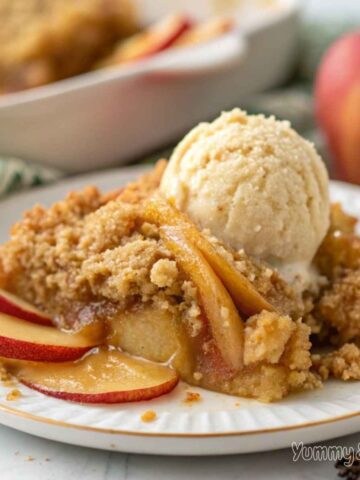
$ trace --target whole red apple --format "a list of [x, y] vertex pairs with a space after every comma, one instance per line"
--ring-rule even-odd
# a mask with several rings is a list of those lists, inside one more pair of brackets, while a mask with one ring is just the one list
[[346, 181], [360, 184], [360, 30], [342, 37], [333, 44], [325, 54], [319, 68], [315, 84], [315, 96], [316, 116], [319, 124], [324, 133], [333, 157], [336, 176]]

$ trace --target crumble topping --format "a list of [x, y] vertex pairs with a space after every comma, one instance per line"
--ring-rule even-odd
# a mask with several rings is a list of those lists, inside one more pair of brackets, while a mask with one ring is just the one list
[[322, 379], [326, 381], [330, 375], [338, 379], [345, 380], [360, 380], [360, 350], [358, 346], [353, 343], [346, 343], [339, 349], [323, 355], [319, 354], [316, 354], [312, 356], [314, 370], [318, 372]]
[[[186, 307], [185, 315], [185, 319], [189, 328], [189, 334], [193, 337], [198, 336], [202, 328], [201, 311], [198, 301], [198, 292], [196, 286], [189, 280], [185, 280], [182, 285], [182, 289], [184, 300], [184, 304]], [[180, 308], [182, 310], [184, 310], [184, 307]]]
[[99, 294], [105, 298], [116, 302], [120, 300], [125, 301], [128, 296], [132, 295], [149, 296], [155, 294], [157, 290], [156, 284], [151, 281], [150, 277], [152, 268], [157, 262], [161, 254], [166, 254], [165, 250], [162, 250], [156, 241], [136, 237], [132, 241], [131, 236], [128, 242], [115, 248], [106, 250], [102, 253], [93, 256], [84, 262], [81, 268], [80, 275], [89, 282], [91, 289], [94, 294]]
[[288, 316], [280, 316], [272, 312], [264, 311], [249, 318], [246, 324], [245, 331], [244, 364], [249, 365], [259, 362], [278, 363], [287, 343], [296, 327], [294, 322]]
[[311, 364], [311, 357], [310, 355], [311, 343], [309, 338], [310, 334], [310, 328], [299, 320], [295, 323], [296, 327], [287, 344], [281, 359], [281, 363], [287, 366], [291, 370], [306, 370], [310, 368]]
[[329, 288], [325, 290], [316, 307], [315, 313], [323, 319], [326, 319], [326, 323], [337, 331], [336, 343], [342, 343], [356, 339], [360, 341], [360, 269], [354, 270], [344, 270], [341, 275], [337, 276]]
[[327, 282], [320, 291], [319, 295], [314, 300], [314, 309], [306, 319], [306, 323], [310, 324], [319, 341], [329, 341], [333, 344], [340, 345], [346, 342], [360, 340], [360, 238], [354, 234], [356, 219], [343, 212], [339, 204], [332, 205], [330, 230], [319, 250], [314, 261], [321, 273], [327, 277]]
[[166, 259], [160, 259], [153, 265], [151, 270], [150, 275], [151, 282], [159, 288], [170, 287], [174, 284], [178, 277], [179, 273], [176, 262], [172, 260]]
[[157, 162], [154, 169], [148, 173], [142, 176], [137, 180], [128, 184], [127, 187], [120, 190], [118, 197], [121, 201], [137, 205], [148, 198], [159, 186], [161, 181], [162, 176], [167, 166], [167, 160], [163, 159]]

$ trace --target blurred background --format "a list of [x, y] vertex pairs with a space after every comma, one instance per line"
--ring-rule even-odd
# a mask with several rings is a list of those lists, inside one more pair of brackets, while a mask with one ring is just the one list
[[238, 106], [252, 113], [262, 113], [290, 120], [294, 128], [316, 145], [334, 178], [360, 184], [360, 2], [356, 0], [206, 0], [193, 1], [159, 0], [0, 0], [0, 18], [3, 26], [0, 38], [0, 196], [29, 186], [51, 182], [63, 177], [88, 171], [137, 163], [150, 163], [163, 156], [167, 157], [183, 134], [198, 122], [211, 120], [222, 110]]

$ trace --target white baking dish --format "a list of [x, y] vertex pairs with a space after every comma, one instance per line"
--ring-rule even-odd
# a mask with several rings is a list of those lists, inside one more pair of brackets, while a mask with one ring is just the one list
[[[0, 97], [0, 153], [27, 159], [70, 172], [77, 172], [123, 164], [153, 149], [166, 145], [197, 122], [214, 116], [221, 110], [240, 104], [249, 95], [277, 85], [285, 79], [293, 65], [297, 44], [298, 1], [292, 0], [274, 0], [278, 5], [272, 8], [258, 8], [259, 0], [241, 0], [236, 12], [237, 29], [209, 44], [190, 49], [165, 52], [131, 66], [89, 73], [39, 88]], [[138, 0], [144, 23], [173, 10], [186, 11], [199, 18], [205, 18], [213, 13], [214, 3], [218, 9], [221, 2], [201, 0]]]

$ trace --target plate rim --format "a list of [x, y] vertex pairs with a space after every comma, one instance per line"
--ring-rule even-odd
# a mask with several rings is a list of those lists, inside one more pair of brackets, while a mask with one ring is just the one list
[[44, 417], [11, 407], [0, 403], [0, 411], [4, 413], [14, 415], [24, 419], [57, 427], [68, 428], [72, 428], [78, 430], [115, 435], [122, 435], [146, 437], [169, 438], [214, 438], [270, 434], [287, 431], [291, 431], [321, 426], [327, 424], [331, 424], [351, 419], [360, 416], [360, 410], [342, 415], [321, 420], [280, 427], [274, 427], [262, 429], [247, 430], [226, 432], [202, 433], [169, 433], [128, 430], [122, 430], [89, 426], [71, 423]]

